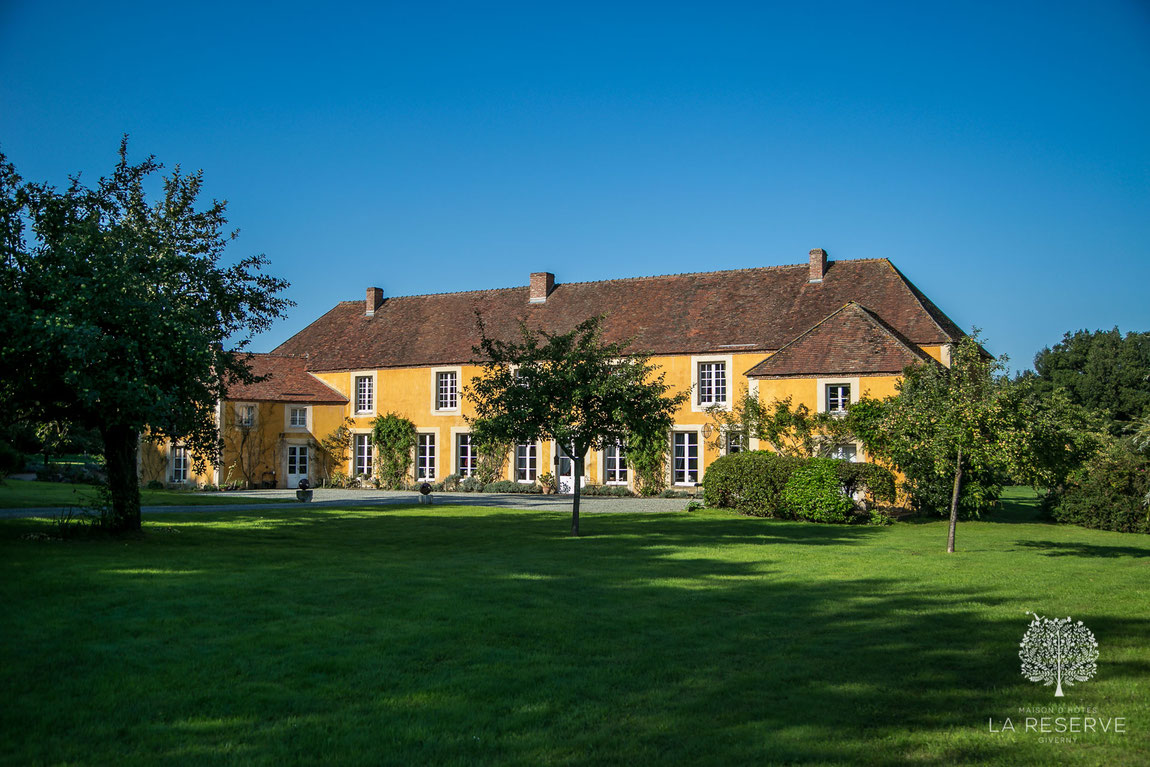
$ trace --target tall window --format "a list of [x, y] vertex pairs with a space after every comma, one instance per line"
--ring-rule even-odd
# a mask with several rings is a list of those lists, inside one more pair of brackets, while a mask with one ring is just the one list
[[724, 440], [725, 454], [729, 455], [740, 452], [744, 449], [742, 434], [736, 431], [727, 431]]
[[458, 406], [458, 380], [456, 371], [437, 372], [437, 409], [442, 410], [456, 409]]
[[172, 446], [172, 482], [186, 482], [188, 478], [189, 459], [187, 448], [183, 446]]
[[307, 423], [307, 407], [291, 407], [289, 414], [289, 425], [292, 427], [306, 427]]
[[355, 393], [356, 413], [371, 413], [374, 409], [374, 380], [372, 376], [356, 376]]
[[624, 453], [621, 447], [617, 445], [610, 445], [605, 448], [604, 455], [605, 484], [625, 485], [628, 480], [628, 470]]
[[242, 427], [252, 427], [255, 423], [255, 418], [256, 406], [244, 404], [237, 406], [236, 417], [236, 425]]
[[371, 477], [373, 468], [372, 461], [372, 447], [369, 434], [356, 434], [354, 438], [354, 464], [356, 476], [360, 476]]
[[517, 481], [522, 482], [532, 482], [536, 480], [537, 476], [537, 447], [535, 443], [527, 443], [517, 445], [516, 450], [516, 473]]
[[695, 485], [698, 481], [699, 457], [698, 432], [673, 432], [673, 482], [677, 485]]
[[698, 379], [698, 390], [699, 404], [718, 404], [727, 402], [727, 386], [725, 366], [725, 362], [708, 362], [699, 364]]
[[827, 411], [833, 413], [845, 413], [850, 402], [850, 388], [849, 384], [832, 384], [826, 386], [826, 399]]
[[436, 474], [436, 440], [434, 434], [418, 434], [417, 440], [416, 465], [416, 481], [433, 481]]
[[287, 469], [288, 476], [308, 475], [308, 448], [305, 446], [288, 446]]
[[457, 458], [457, 473], [461, 476], [465, 477], [474, 475], [477, 464], [477, 457], [470, 433], [462, 433], [457, 435], [457, 448], [456, 452]]

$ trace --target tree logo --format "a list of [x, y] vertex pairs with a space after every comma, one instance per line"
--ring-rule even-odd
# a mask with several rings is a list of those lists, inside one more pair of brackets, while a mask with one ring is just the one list
[[1031, 612], [1034, 617], [1020, 644], [1021, 674], [1033, 682], [1042, 682], [1046, 687], [1056, 683], [1055, 697], [1063, 697], [1063, 683], [1068, 686], [1091, 679], [1097, 671], [1098, 644], [1092, 632], [1080, 620], [1073, 624], [1070, 617], [1050, 620]]

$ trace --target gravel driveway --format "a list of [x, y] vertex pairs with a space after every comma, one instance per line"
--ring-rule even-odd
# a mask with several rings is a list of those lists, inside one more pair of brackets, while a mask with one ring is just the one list
[[[315, 507], [368, 506], [418, 503], [419, 494], [415, 492], [375, 490], [348, 490], [319, 488], [313, 491], [313, 501], [306, 505], [295, 500], [295, 491], [288, 489], [241, 491], [229, 493], [220, 498], [246, 497], [277, 501], [282, 499], [283, 503], [240, 504], [230, 503], [179, 506], [143, 506], [144, 515], [166, 513], [250, 511]], [[433, 493], [433, 505], [460, 505], [487, 506], [544, 511], [570, 512], [571, 496], [550, 496], [527, 494]], [[691, 499], [640, 498], [618, 498], [595, 496], [582, 496], [580, 506], [580, 513], [662, 513], [683, 511]], [[0, 509], [0, 518], [25, 517], [51, 517], [60, 512], [58, 508], [31, 508], [27, 509]]]

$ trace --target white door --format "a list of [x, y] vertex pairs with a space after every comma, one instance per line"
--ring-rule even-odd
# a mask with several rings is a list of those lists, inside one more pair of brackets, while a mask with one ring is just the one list
[[287, 488], [298, 488], [298, 484], [301, 479], [308, 478], [308, 462], [309, 458], [307, 446], [288, 446], [287, 453]]
[[[562, 494], [573, 494], [575, 486], [574, 462], [562, 447], [558, 447], [559, 455], [558, 469], [556, 473], [559, 488], [558, 492]], [[579, 487], [582, 488], [584, 483], [584, 477], [579, 478], [580, 483]]]

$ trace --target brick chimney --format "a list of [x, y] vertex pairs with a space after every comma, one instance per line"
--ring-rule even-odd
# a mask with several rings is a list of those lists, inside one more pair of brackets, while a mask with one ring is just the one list
[[547, 272], [531, 273], [530, 280], [529, 303], [544, 303], [554, 287], [555, 281], [554, 274]]
[[816, 248], [809, 252], [810, 265], [809, 280], [810, 283], [822, 283], [827, 263], [827, 254], [825, 250], [821, 248]]
[[366, 291], [366, 316], [371, 317], [382, 303], [384, 293], [382, 289], [378, 287], [369, 287]]

